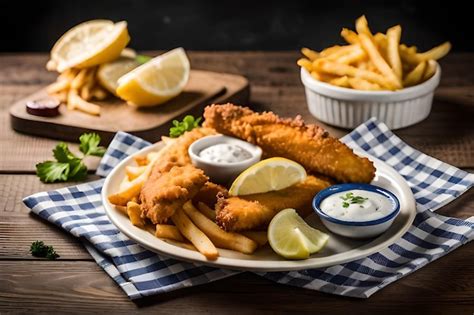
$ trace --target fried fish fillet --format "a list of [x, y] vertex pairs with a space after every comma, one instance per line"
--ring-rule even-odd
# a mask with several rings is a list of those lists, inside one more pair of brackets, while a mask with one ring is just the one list
[[185, 202], [191, 199], [198, 193], [208, 180], [203, 171], [192, 166], [188, 153], [189, 146], [196, 140], [205, 136], [215, 134], [215, 130], [208, 128], [196, 128], [175, 139], [162, 139], [169, 144], [162, 150], [165, 150], [154, 163], [150, 176], [145, 182], [141, 190], [140, 195], [142, 217], [148, 217], [154, 224], [164, 222], [173, 215], [176, 210], [182, 207]]
[[141, 202], [142, 216], [147, 217], [155, 224], [164, 222], [175, 213], [175, 211], [183, 207], [184, 203], [193, 198], [208, 180], [203, 171], [189, 164], [184, 166], [172, 166], [168, 171], [152, 174], [143, 187], [140, 196]]
[[219, 226], [225, 230], [230, 231], [237, 231], [265, 227], [278, 212], [286, 208], [294, 208], [304, 217], [308, 215], [311, 211], [311, 202], [316, 193], [330, 186], [330, 182], [319, 179], [313, 176], [308, 176], [305, 180], [299, 183], [282, 190], [250, 195], [229, 197], [219, 196], [216, 206], [216, 221]]
[[337, 139], [330, 137], [326, 131], [315, 125], [306, 125], [299, 115], [294, 119], [283, 119], [271, 112], [256, 113], [246, 107], [242, 107], [231, 104], [213, 105], [206, 107], [204, 114], [205, 121], [204, 126], [213, 128], [223, 134], [237, 137], [260, 146], [267, 157], [281, 156], [295, 161], [303, 165], [305, 169], [311, 173], [322, 174], [333, 178], [340, 182], [352, 182], [369, 183], [375, 175], [375, 169], [372, 162], [366, 158], [357, 156], [351, 149]]

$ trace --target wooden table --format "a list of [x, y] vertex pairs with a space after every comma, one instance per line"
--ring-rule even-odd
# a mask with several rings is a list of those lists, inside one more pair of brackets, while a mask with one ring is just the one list
[[[35, 192], [53, 189], [71, 184], [42, 184], [34, 174], [35, 163], [51, 158], [51, 150], [57, 141], [18, 134], [11, 130], [9, 125], [8, 108], [14, 101], [33, 92], [54, 80], [55, 75], [44, 70], [47, 54], [2, 54], [0, 60], [0, 314], [7, 312], [72, 312], [155, 313], [273, 313], [277, 312], [348, 313], [366, 313], [383, 310], [390, 313], [422, 312], [432, 314], [472, 314], [474, 310], [474, 244], [468, 244], [384, 289], [367, 300], [340, 297], [273, 283], [250, 273], [246, 273], [205, 285], [135, 302], [131, 302], [116, 284], [94, 261], [78, 241], [66, 233], [31, 214], [21, 201], [23, 197]], [[395, 133], [417, 149], [470, 172], [474, 171], [474, 54], [452, 54], [441, 62], [443, 73], [441, 86], [438, 90], [431, 115], [423, 122]], [[308, 123], [316, 121], [308, 112], [298, 70], [295, 64], [298, 54], [294, 52], [190, 52], [193, 68], [241, 74], [249, 78], [251, 85], [251, 105], [258, 110], [270, 109], [281, 115], [292, 116], [299, 112]], [[462, 218], [474, 215], [474, 189], [440, 210], [441, 214]], [[61, 256], [56, 262], [33, 258], [27, 251], [33, 240], [42, 240], [54, 246]], [[328, 128], [334, 135], [341, 136], [348, 131]], [[95, 159], [88, 164], [93, 170], [96, 165]]]

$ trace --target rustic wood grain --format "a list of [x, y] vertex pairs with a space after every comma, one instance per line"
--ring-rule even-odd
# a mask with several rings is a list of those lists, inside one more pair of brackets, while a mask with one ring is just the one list
[[463, 250], [458, 250], [393, 284], [366, 300], [339, 297], [305, 289], [275, 284], [250, 273], [246, 273], [204, 285], [173, 292], [131, 303], [117, 285], [94, 262], [0, 261], [0, 307], [1, 311], [44, 313], [52, 312], [69, 313], [111, 312], [115, 314], [146, 313], [169, 313], [186, 314], [190, 313], [239, 314], [249, 313], [270, 314], [292, 312], [302, 313], [343, 314], [364, 314], [382, 311], [386, 314], [424, 313], [429, 314], [471, 314], [473, 307], [474, 285], [474, 268], [465, 255], [474, 255], [474, 244], [467, 244]]

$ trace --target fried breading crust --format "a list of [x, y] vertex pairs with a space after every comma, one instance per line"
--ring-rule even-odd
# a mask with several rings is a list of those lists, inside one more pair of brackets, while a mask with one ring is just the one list
[[213, 105], [206, 107], [204, 114], [205, 121], [204, 126], [212, 128], [223, 134], [237, 137], [260, 146], [266, 157], [282, 156], [302, 164], [309, 173], [323, 174], [333, 178], [340, 182], [354, 182], [369, 183], [375, 175], [375, 169], [372, 162], [366, 158], [359, 157], [348, 147], [337, 139], [330, 137], [326, 131], [320, 127], [312, 124], [306, 125], [299, 115], [294, 119], [283, 119], [271, 112], [256, 113], [246, 107], [242, 107], [231, 104]]
[[295, 208], [302, 217], [307, 216], [311, 211], [311, 202], [316, 193], [325, 188], [330, 186], [330, 182], [309, 175], [305, 180], [299, 183], [282, 190], [264, 193], [227, 198], [222, 195], [218, 196], [218, 200], [216, 206], [216, 221], [219, 226], [225, 230], [230, 231], [238, 231], [266, 227], [274, 216], [280, 211], [287, 208]]

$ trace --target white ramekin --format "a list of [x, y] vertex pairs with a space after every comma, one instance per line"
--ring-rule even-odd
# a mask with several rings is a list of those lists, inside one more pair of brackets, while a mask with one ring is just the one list
[[389, 128], [394, 129], [406, 127], [419, 122], [426, 118], [430, 112], [435, 89], [439, 85], [441, 74], [441, 68], [437, 63], [437, 69], [433, 77], [421, 84], [397, 91], [363, 91], [340, 87], [319, 81], [313, 78], [306, 69], [301, 68], [301, 80], [304, 85], [308, 107], [311, 114], [321, 121], [331, 125], [347, 128], [353, 128], [363, 123], [371, 117], [375, 117], [379, 120], [385, 122]]
[[[192, 143], [188, 149], [188, 153], [192, 161], [192, 164], [198, 168], [203, 170], [206, 175], [210, 177], [212, 181], [221, 184], [226, 184], [230, 183], [242, 172], [254, 164], [260, 161], [262, 154], [262, 149], [259, 147], [248, 142], [235, 138], [223, 135], [211, 135], [199, 139]], [[238, 145], [251, 153], [251, 158], [243, 161], [232, 163], [220, 163], [209, 161], [200, 157], [199, 154], [202, 150], [210, 146], [222, 143]]]

